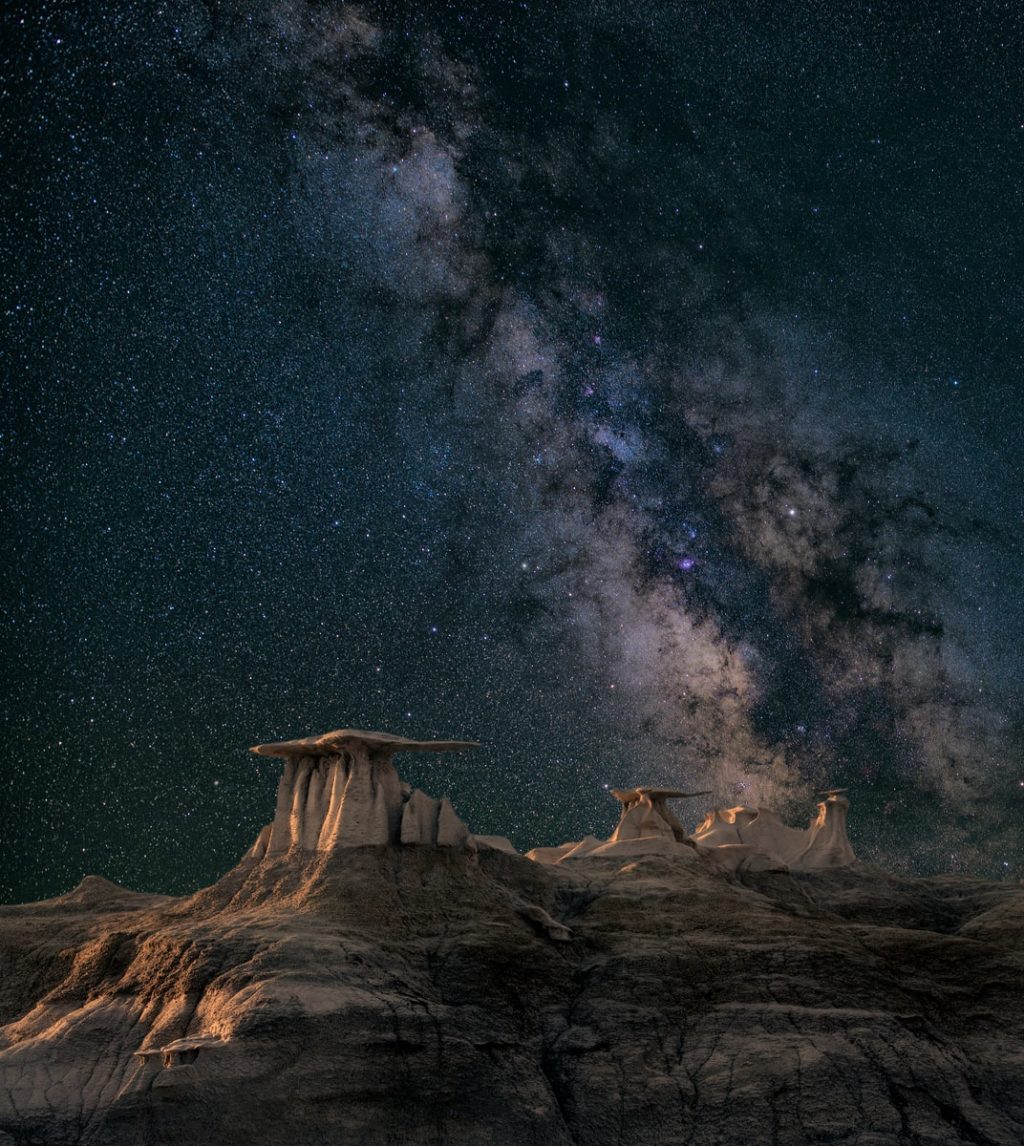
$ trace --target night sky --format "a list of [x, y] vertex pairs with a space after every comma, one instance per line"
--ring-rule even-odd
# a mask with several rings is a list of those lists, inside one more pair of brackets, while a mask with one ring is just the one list
[[3, 757], [0, 766], [0, 901], [56, 895], [92, 871], [134, 888], [185, 893], [225, 872], [271, 817], [278, 764], [248, 756], [249, 744], [350, 726], [484, 742], [467, 756], [400, 758], [404, 778], [452, 801], [474, 832], [507, 834], [522, 848], [611, 831], [617, 810], [605, 787], [645, 781], [713, 787], [717, 804], [766, 803], [805, 824], [818, 785], [851, 787], [851, 835], [860, 855], [896, 870], [1024, 877], [1024, 372], [1024, 11], [1018, 2], [969, 4], [512, 2], [342, 5], [315, 0], [101, 5], [14, 1], [2, 9], [2, 214]]

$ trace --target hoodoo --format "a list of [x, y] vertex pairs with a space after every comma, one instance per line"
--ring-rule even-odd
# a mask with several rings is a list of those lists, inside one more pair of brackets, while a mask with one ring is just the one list
[[379, 732], [343, 729], [312, 737], [257, 745], [250, 749], [254, 754], [281, 758], [286, 762], [278, 787], [274, 821], [261, 832], [249, 854], [254, 859], [281, 855], [295, 849], [310, 852], [331, 852], [343, 848], [385, 844], [419, 844], [461, 847], [469, 841], [469, 832], [446, 798], [435, 799], [400, 782], [392, 757], [400, 751], [450, 751], [477, 747], [476, 741], [417, 741]]
[[555, 865], [587, 857], [602, 858], [649, 852], [667, 853], [692, 852], [693, 846], [684, 826], [667, 806], [667, 800], [711, 794], [707, 791], [689, 792], [673, 789], [643, 785], [628, 789], [609, 789], [622, 806], [619, 822], [608, 841], [589, 835], [580, 841], [571, 841], [555, 847], [537, 847], [526, 853], [528, 858], [540, 863]]
[[668, 807], [666, 803], [667, 799], [684, 798], [710, 794], [710, 792], [687, 792], [674, 789], [640, 786], [629, 790], [611, 789], [612, 793], [623, 805], [620, 820], [609, 842], [615, 842], [657, 836], [684, 842], [688, 835], [685, 828]]
[[808, 871], [850, 866], [858, 861], [846, 835], [846, 820], [849, 803], [844, 794], [847, 789], [833, 789], [820, 793], [823, 799], [811, 824], [805, 829], [790, 828], [772, 809], [747, 807], [713, 808], [691, 836], [667, 805], [667, 800], [711, 794], [650, 786], [609, 790], [622, 806], [619, 822], [607, 842], [588, 836], [582, 841], [532, 849], [526, 856], [539, 863], [556, 865], [585, 857], [599, 858], [641, 851], [663, 853], [685, 843], [719, 867], [728, 870], [779, 870]]
[[391, 763], [395, 752], [470, 747], [466, 742], [420, 742], [372, 732], [344, 731], [254, 749], [284, 761], [276, 815], [253, 853], [212, 885], [184, 898], [134, 893], [94, 876], [57, 900], [0, 908], [0, 1146], [197, 1146], [314, 1146], [318, 1143], [591, 1146], [719, 1146], [723, 1143], [866, 1146], [1019, 1146], [1024, 1140], [1024, 1062], [1021, 1057], [1024, 888], [955, 876], [909, 879], [855, 862], [845, 834], [846, 799], [839, 789], [824, 793], [815, 821], [798, 831], [764, 808], [717, 809], [689, 839], [669, 808], [684, 792], [650, 785], [616, 790], [622, 817], [610, 841], [593, 836], [520, 856], [503, 836], [471, 837], [450, 806], [403, 785]]

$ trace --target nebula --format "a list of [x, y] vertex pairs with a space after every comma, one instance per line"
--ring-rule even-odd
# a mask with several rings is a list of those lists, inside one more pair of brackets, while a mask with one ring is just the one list
[[[1011, 851], [1021, 808], [1010, 783], [1018, 726], [985, 667], [991, 650], [965, 618], [958, 578], [963, 567], [1005, 562], [1015, 540], [957, 496], [938, 499], [926, 418], [890, 375], [901, 368], [885, 339], [865, 347], [850, 328], [828, 331], [827, 290], [803, 291], [808, 313], [799, 313], [798, 252], [812, 242], [817, 213], [805, 191], [784, 187], [787, 205], [765, 210], [744, 203], [773, 193], [759, 181], [759, 157], [709, 133], [692, 101], [682, 100], [688, 61], [658, 51], [655, 28], [625, 30], [613, 12], [597, 6], [543, 59], [546, 32], [519, 25], [521, 68], [484, 43], [482, 10], [465, 15], [477, 34], [442, 16], [416, 27], [410, 13], [289, 3], [278, 6], [255, 32], [236, 17], [230, 32], [253, 70], [273, 76], [273, 113], [292, 128], [290, 209], [300, 232], [371, 310], [386, 313], [411, 374], [400, 426], [429, 483], [436, 480], [421, 445], [425, 424], [464, 428], [456, 499], [493, 498], [508, 511], [481, 578], [528, 625], [543, 627], [615, 695], [611, 713], [629, 711], [650, 772], [666, 781], [680, 772], [749, 801], [785, 806], [826, 780], [858, 784], [885, 815], [900, 812], [925, 864]], [[542, 114], [520, 118], [512, 95], [543, 75], [553, 91]], [[807, 269], [843, 256], [840, 240], [825, 234]], [[799, 231], [781, 240], [760, 228], [804, 211]], [[723, 174], [718, 149], [737, 151], [734, 174]], [[640, 83], [645, 99], [628, 98], [629, 84]]]
[[[861, 4], [839, 14], [801, 3], [767, 15], [754, 3], [707, 11], [689, 6], [348, 4], [287, 0], [254, 8], [230, 0], [98, 22], [85, 12], [18, 23], [12, 93], [25, 113], [14, 140], [22, 243], [5, 273], [20, 391], [11, 408], [10, 718], [13, 876], [4, 895], [51, 895], [92, 870], [181, 892], [226, 863], [255, 831], [271, 776], [250, 792], [244, 745], [310, 727], [381, 726], [412, 737], [456, 734], [483, 741], [479, 764], [455, 767], [443, 793], [476, 831], [508, 834], [521, 849], [612, 830], [611, 785], [713, 788], [715, 804], [762, 805], [803, 818], [818, 787], [850, 786], [861, 814], [857, 854], [919, 870], [1015, 875], [1022, 861], [1021, 413], [1016, 332], [1024, 318], [1012, 247], [1019, 118], [1011, 15], [935, 30]], [[61, 859], [41, 845], [55, 833], [68, 842]], [[428, 764], [411, 764], [411, 780], [428, 788]]]

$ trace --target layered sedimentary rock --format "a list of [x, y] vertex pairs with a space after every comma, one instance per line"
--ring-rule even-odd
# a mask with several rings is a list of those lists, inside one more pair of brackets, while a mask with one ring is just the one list
[[17, 1146], [319, 1146], [327, 1141], [375, 1146], [731, 1146], [735, 1143], [860, 1146], [1016, 1146], [1024, 1140], [1024, 999], [1024, 888], [957, 877], [898, 879], [863, 865], [798, 873], [726, 873], [688, 846], [663, 839], [664, 854], [586, 857], [559, 867], [534, 863], [501, 850], [388, 845], [245, 861], [216, 885], [184, 900], [134, 895], [98, 880], [62, 899], [0, 910], [0, 1142]]
[[447, 799], [436, 800], [401, 783], [393, 763], [395, 753], [403, 751], [450, 751], [476, 747], [475, 741], [417, 741], [378, 732], [344, 729], [313, 737], [258, 745], [250, 750], [257, 755], [283, 758], [285, 764], [278, 788], [274, 821], [261, 832], [248, 855], [255, 859], [282, 855], [295, 848], [304, 852], [333, 852], [340, 848], [400, 843], [439, 846], [465, 846], [470, 835]]
[[1024, 888], [963, 878], [899, 879], [854, 861], [845, 834], [846, 800], [832, 790], [807, 831], [792, 830], [764, 809], [729, 809], [708, 815], [693, 844], [665, 803], [679, 792], [648, 787], [618, 791], [623, 816], [612, 840], [586, 839], [524, 859], [504, 837], [470, 837], [448, 803], [412, 790], [389, 772], [391, 753], [420, 743], [349, 731], [262, 748], [287, 760], [276, 816], [249, 854], [217, 883], [186, 898], [136, 894], [95, 876], [55, 901], [0, 908], [0, 1146], [315, 1146], [328, 1141], [374, 1146], [649, 1146], [836, 1143], [842, 1146], [1018, 1146], [1024, 1139]]

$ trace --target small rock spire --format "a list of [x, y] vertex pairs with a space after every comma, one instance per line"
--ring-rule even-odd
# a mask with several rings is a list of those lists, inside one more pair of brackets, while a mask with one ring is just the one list
[[817, 806], [817, 815], [808, 828], [808, 844], [799, 857], [796, 866], [805, 870], [842, 867], [858, 862], [847, 835], [847, 819], [850, 802], [845, 795], [847, 788], [833, 788], [817, 794], [823, 798]]

